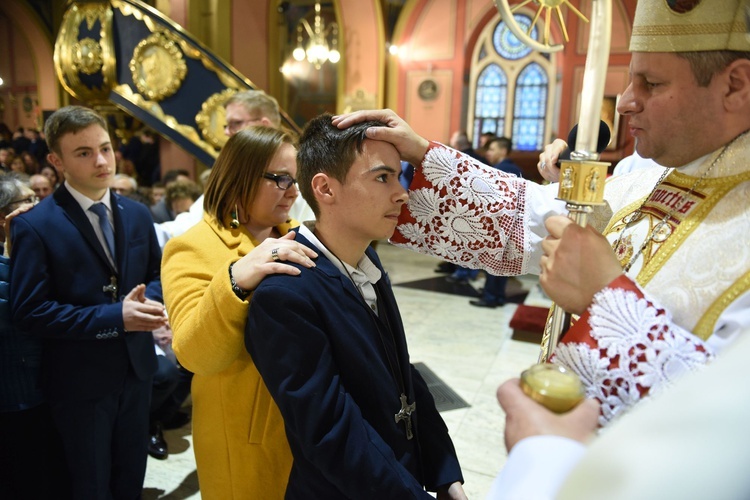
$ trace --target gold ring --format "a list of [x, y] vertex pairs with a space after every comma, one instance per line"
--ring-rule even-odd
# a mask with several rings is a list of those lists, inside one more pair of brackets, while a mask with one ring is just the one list
[[273, 260], [277, 262], [280, 261], [280, 256], [279, 258], [278, 252], [279, 248], [275, 248], [271, 250], [271, 255]]

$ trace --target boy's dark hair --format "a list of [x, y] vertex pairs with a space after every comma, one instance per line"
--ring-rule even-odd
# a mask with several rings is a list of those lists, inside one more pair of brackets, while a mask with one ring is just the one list
[[170, 169], [162, 175], [162, 181], [164, 186], [171, 183], [175, 182], [179, 176], [190, 177], [190, 175], [188, 171], [184, 169]]
[[297, 177], [299, 189], [301, 194], [312, 210], [316, 217], [319, 216], [319, 206], [314, 196], [311, 183], [313, 177], [319, 173], [324, 173], [337, 180], [343, 184], [350, 168], [358, 155], [362, 153], [367, 129], [374, 126], [385, 126], [379, 121], [369, 121], [355, 124], [345, 129], [339, 129], [331, 123], [332, 115], [327, 113], [310, 120], [305, 127], [299, 140], [298, 146], [297, 161], [298, 170]]
[[493, 143], [498, 143], [499, 147], [505, 149], [507, 152], [507, 154], [510, 154], [512, 150], [512, 139], [505, 137], [498, 137], [491, 139], [486, 143], [486, 147]]
[[91, 109], [81, 106], [66, 106], [56, 111], [48, 117], [45, 123], [44, 129], [46, 141], [50, 150], [60, 155], [59, 144], [61, 137], [69, 133], [76, 133], [92, 125], [98, 125], [108, 132], [107, 124], [103, 117]]

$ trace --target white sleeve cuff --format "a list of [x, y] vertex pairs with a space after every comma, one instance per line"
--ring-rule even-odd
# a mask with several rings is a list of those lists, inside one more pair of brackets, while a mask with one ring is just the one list
[[526, 438], [516, 444], [509, 455], [505, 466], [494, 481], [487, 498], [489, 500], [542, 500], [553, 499], [570, 472], [584, 455], [586, 447], [578, 441], [558, 436], [545, 435]]

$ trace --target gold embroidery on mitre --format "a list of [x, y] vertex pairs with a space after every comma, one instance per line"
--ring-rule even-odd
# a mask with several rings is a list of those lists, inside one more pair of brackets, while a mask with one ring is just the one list
[[630, 44], [630, 52], [676, 52], [721, 50], [750, 51], [750, 39], [747, 35], [747, 28], [744, 16], [747, 0], [640, 0], [637, 2]]

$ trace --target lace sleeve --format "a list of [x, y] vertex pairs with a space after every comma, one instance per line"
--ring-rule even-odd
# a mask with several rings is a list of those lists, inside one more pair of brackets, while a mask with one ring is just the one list
[[628, 410], [646, 396], [660, 392], [688, 371], [699, 370], [715, 356], [702, 340], [675, 324], [668, 312], [659, 305], [625, 275], [622, 275], [596, 294], [591, 305], [565, 335], [550, 360], [567, 367], [579, 374], [586, 388], [587, 397], [595, 398], [602, 402], [600, 424], [604, 425]]
[[416, 168], [409, 194], [409, 202], [402, 212], [397, 229], [392, 238], [393, 243], [448, 260], [464, 267], [485, 269], [493, 274], [514, 275], [527, 273], [528, 243], [525, 217], [526, 181], [480, 163], [466, 155], [438, 143], [431, 143], [420, 169]]

